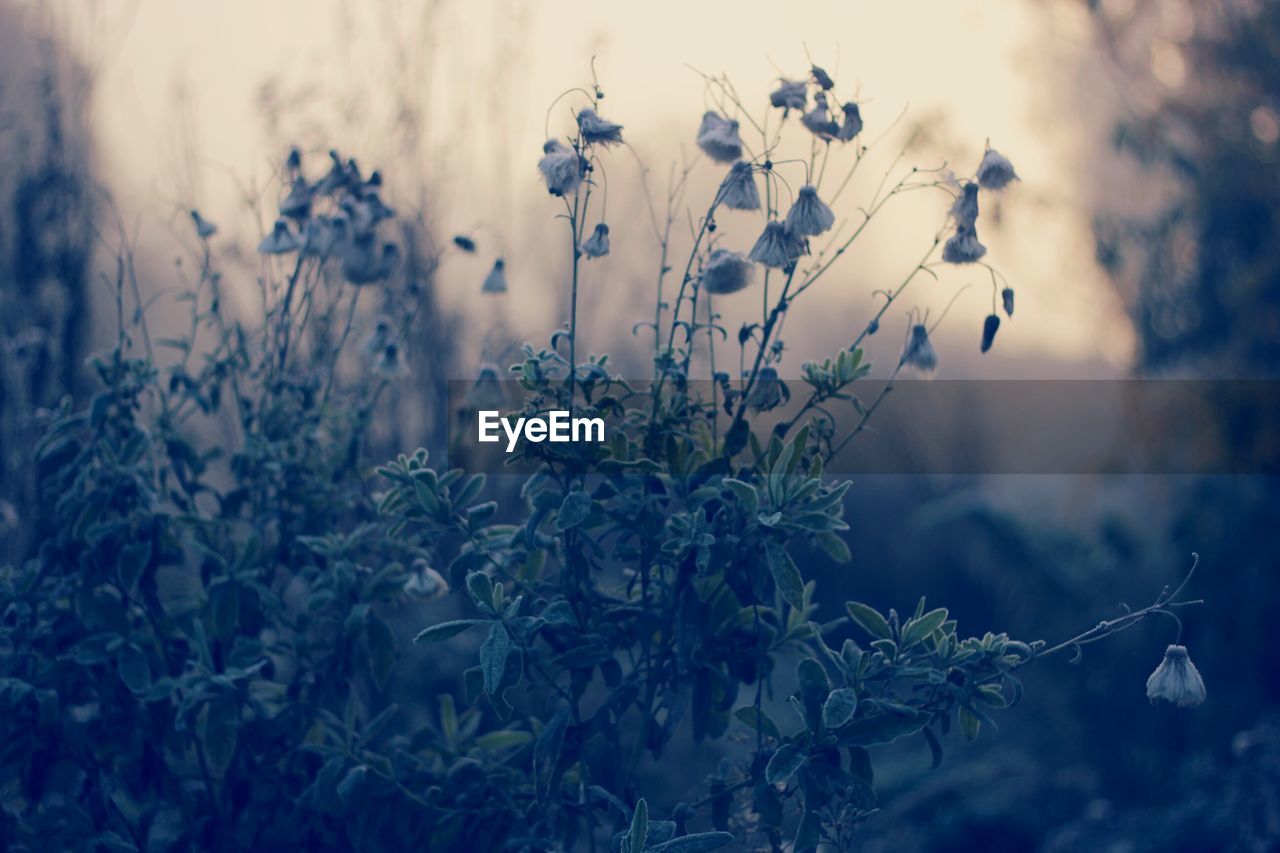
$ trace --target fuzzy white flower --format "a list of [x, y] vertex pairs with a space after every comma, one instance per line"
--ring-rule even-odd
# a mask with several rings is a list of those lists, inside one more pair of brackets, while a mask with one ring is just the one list
[[803, 110], [807, 102], [807, 87], [803, 81], [792, 81], [784, 79], [779, 81], [779, 86], [770, 95], [770, 101], [772, 106], [788, 111], [792, 109]]
[[608, 146], [622, 142], [621, 130], [623, 125], [602, 119], [592, 108], [585, 108], [577, 114], [577, 120], [580, 132], [584, 141], [591, 144], [600, 144]]
[[1163, 661], [1149, 677], [1146, 684], [1147, 697], [1154, 703], [1158, 698], [1172, 703], [1179, 707], [1189, 707], [1201, 704], [1206, 698], [1205, 685], [1199, 672], [1190, 659], [1186, 647], [1181, 645], [1168, 645]]
[[719, 191], [721, 204], [731, 209], [752, 211], [761, 209], [761, 202], [757, 186], [754, 180], [754, 170], [749, 162], [740, 160], [735, 162], [722, 182]]
[[558, 140], [550, 139], [543, 146], [544, 155], [539, 162], [538, 167], [551, 194], [562, 197], [573, 191], [579, 185], [582, 175], [580, 156]]
[[275, 222], [272, 232], [265, 237], [259, 244], [257, 249], [259, 253], [276, 255], [289, 253], [299, 249], [299, 241], [285, 220], [279, 219]]
[[603, 222], [596, 225], [592, 235], [582, 244], [581, 248], [583, 253], [587, 258], [592, 259], [607, 256], [610, 252], [610, 245], [609, 226]]
[[706, 111], [703, 116], [696, 142], [700, 149], [716, 162], [730, 163], [742, 157], [743, 148], [739, 133], [739, 123], [735, 120], [730, 120], [713, 111]]
[[729, 294], [742, 290], [752, 281], [753, 265], [740, 253], [720, 248], [712, 251], [702, 271], [702, 285], [709, 293], [718, 295]]
[[1002, 189], [1010, 183], [1019, 179], [1010, 160], [995, 150], [988, 147], [978, 168], [976, 176], [982, 188], [997, 191]]
[[847, 102], [842, 106], [843, 120], [836, 134], [837, 139], [847, 142], [855, 138], [863, 128], [863, 122], [858, 104], [851, 102]]
[[985, 246], [979, 242], [975, 229], [971, 227], [958, 226], [954, 235], [945, 242], [943, 253], [943, 260], [948, 263], [957, 264], [973, 263], [979, 260], [985, 255], [987, 250]]
[[835, 221], [835, 216], [828, 206], [818, 197], [816, 188], [810, 185], [805, 185], [799, 191], [796, 199], [787, 214], [785, 224], [790, 233], [798, 237], [818, 235], [832, 228]]
[[801, 239], [789, 232], [783, 223], [776, 221], [767, 222], [764, 230], [748, 255], [750, 260], [772, 268], [785, 269], [791, 266], [804, 252], [804, 245]]
[[493, 293], [495, 294], [506, 293], [508, 288], [505, 270], [505, 262], [503, 258], [496, 259], [492, 268], [485, 278], [481, 289], [483, 293]]
[[938, 356], [930, 340], [928, 330], [922, 323], [917, 323], [911, 328], [906, 346], [901, 357], [901, 364], [927, 373], [933, 371], [938, 365]]

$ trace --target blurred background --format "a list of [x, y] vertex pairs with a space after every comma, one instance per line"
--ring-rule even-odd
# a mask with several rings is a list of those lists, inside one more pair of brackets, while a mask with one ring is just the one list
[[[469, 377], [564, 323], [564, 254], [542, 250], [564, 238], [535, 167], [544, 139], [566, 131], [567, 109], [547, 110], [562, 91], [599, 80], [608, 117], [624, 123], [630, 148], [608, 161], [614, 255], [590, 270], [583, 297], [585, 347], [646, 376], [649, 341], [625, 333], [652, 308], [655, 248], [646, 193], [663, 204], [672, 172], [695, 158], [694, 134], [709, 97], [699, 72], [726, 75], [749, 104], [760, 104], [779, 76], [800, 77], [816, 62], [860, 100], [870, 136], [886, 135], [879, 171], [909, 142], [909, 161], [971, 173], [988, 142], [1012, 158], [1023, 180], [986, 215], [989, 255], [1017, 290], [1018, 310], [986, 356], [975, 345], [989, 296], [978, 275], [952, 271], [917, 286], [910, 305], [939, 312], [957, 300], [936, 338], [944, 378], [1276, 378], [1280, 352], [1280, 4], [1258, 0], [1031, 0], [649, 4], [428, 0], [230, 2], [0, 2], [0, 560], [20, 560], [38, 545], [26, 510], [36, 502], [29, 456], [45, 408], [91, 391], [84, 358], [115, 339], [115, 257], [130, 250], [153, 327], [183, 320], [177, 295], [196, 243], [188, 212], [194, 208], [220, 227], [213, 247], [244, 280], [226, 292], [252, 315], [257, 242], [269, 227], [284, 154], [296, 143], [319, 170], [334, 147], [383, 172], [386, 200], [404, 216], [422, 327], [407, 346], [413, 374], [387, 408], [375, 458], [444, 440], [444, 382]], [[1147, 706], [1142, 685], [1173, 637], [1169, 625], [1147, 625], [1089, 650], [1080, 666], [1050, 660], [1028, 676], [1026, 703], [973, 745], [956, 742], [937, 771], [921, 743], [901, 748], [880, 774], [882, 813], [865, 827], [866, 849], [1275, 849], [1280, 842], [1280, 652], [1272, 624], [1280, 590], [1277, 556], [1280, 483], [1263, 476], [1183, 476], [862, 478], [848, 500], [853, 565], [837, 568], [815, 554], [808, 568], [833, 619], [846, 598], [909, 611], [920, 594], [951, 608], [963, 631], [1057, 640], [1153, 597], [1202, 555], [1183, 640], [1208, 684], [1208, 702], [1193, 711]], [[917, 193], [886, 213], [814, 298], [798, 302], [787, 328], [790, 367], [845, 346], [877, 306], [871, 291], [900, 281], [946, 214], [937, 197]], [[1257, 442], [1247, 415], [1224, 406], [1196, 441]], [[457, 674], [414, 669], [410, 658], [401, 673], [409, 701], [424, 701]], [[867, 348], [871, 361], [894, 364], [906, 318], [895, 313]], [[686, 203], [699, 215], [720, 176], [709, 168], [691, 172]], [[479, 285], [496, 257], [506, 259], [510, 293], [484, 297]], [[756, 307], [727, 299], [717, 305], [732, 330]], [[475, 255], [453, 248], [455, 234], [475, 239]], [[675, 242], [690, 242], [681, 212]]]

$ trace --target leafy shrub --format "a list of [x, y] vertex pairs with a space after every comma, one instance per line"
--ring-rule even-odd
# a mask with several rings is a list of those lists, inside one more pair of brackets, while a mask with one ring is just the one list
[[[813, 68], [812, 82], [781, 85], [754, 157], [727, 116], [704, 118], [699, 144], [714, 160], [743, 155], [726, 179], [700, 220], [669, 317], [662, 293], [676, 196], [669, 200], [654, 318], [654, 381], [642, 390], [611, 374], [605, 357], [577, 360], [577, 297], [583, 263], [607, 254], [609, 231], [590, 223], [597, 167], [622, 130], [599, 116], [600, 88], [587, 91], [574, 136], [547, 147], [543, 170], [572, 237], [570, 321], [543, 350], [528, 345], [514, 368], [529, 415], [552, 407], [619, 418], [608, 444], [525, 444], [520, 453], [538, 468], [515, 496], [477, 474], [433, 469], [423, 449], [367, 473], [363, 452], [379, 393], [400, 378], [412, 315], [378, 321], [367, 340], [368, 371], [350, 379], [343, 366], [363, 290], [397, 291], [399, 249], [379, 237], [379, 223], [395, 217], [378, 196], [381, 182], [335, 154], [326, 177], [307, 179], [299, 152], [287, 159], [281, 218], [262, 242], [264, 323], [248, 329], [225, 314], [206, 221], [194, 216], [202, 248], [189, 333], [167, 342], [177, 361], [160, 369], [145, 324], [122, 324], [118, 346], [94, 363], [103, 389], [83, 411], [59, 411], [36, 453], [54, 523], [35, 559], [4, 572], [0, 720], [6, 776], [0, 829], [15, 848], [224, 849], [330, 848], [712, 850], [733, 843], [802, 850], [845, 845], [875, 809], [872, 747], [918, 735], [941, 760], [941, 735], [956, 725], [967, 738], [1021, 695], [1016, 669], [1041, 656], [1081, 646], [1178, 606], [1181, 588], [1053, 647], [992, 634], [964, 639], [946, 610], [920, 601], [908, 617], [848, 601], [845, 617], [822, 624], [796, 555], [804, 542], [848, 562], [841, 501], [851, 484], [823, 477], [824, 464], [863, 428], [901, 369], [931, 369], [936, 359], [923, 318], [912, 320], [901, 360], [867, 406], [852, 391], [867, 373], [859, 346], [914, 278], [944, 260], [977, 262], [977, 183], [956, 184], [946, 227], [849, 348], [802, 370], [809, 393], [798, 415], [757, 436], [752, 422], [791, 393], [777, 375], [779, 329], [789, 306], [839, 259], [885, 202], [910, 189], [950, 189], [948, 178], [916, 169], [883, 184], [850, 235], [811, 190], [802, 191], [784, 221], [777, 206], [786, 186], [769, 157], [792, 110], [813, 139], [806, 186], [839, 145], [863, 162], [858, 106], [828, 110], [826, 73]], [[464, 709], [446, 692], [432, 709], [397, 712], [397, 651], [394, 608], [458, 588], [469, 612], [418, 633], [440, 655], [475, 655], [461, 683]], [[710, 292], [745, 288], [757, 263], [765, 267], [763, 317], [738, 335], [743, 377], [717, 376], [707, 396], [688, 377], [703, 336], [713, 358], [718, 327]], [[681, 731], [698, 744], [736, 733], [745, 741], [691, 799], [660, 820], [646, 772], [670, 759]], [[721, 247], [716, 215], [747, 206], [760, 177], [767, 225], [748, 257]], [[726, 114], [749, 116], [726, 81], [708, 78], [708, 92]], [[989, 151], [974, 180], [993, 186], [1013, 173]], [[840, 435], [826, 408], [841, 403], [856, 412], [852, 433]], [[826, 639], [849, 625], [862, 632], [833, 649]], [[808, 242], [830, 230], [832, 245], [817, 251]], [[781, 688], [786, 716], [770, 700]]]

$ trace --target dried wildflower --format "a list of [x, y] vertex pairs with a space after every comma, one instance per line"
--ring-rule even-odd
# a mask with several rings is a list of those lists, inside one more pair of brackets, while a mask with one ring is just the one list
[[400, 260], [400, 248], [392, 243], [386, 243], [377, 249], [373, 233], [358, 234], [341, 248], [342, 272], [347, 281], [355, 285], [364, 285], [385, 279], [393, 273]]
[[376, 321], [373, 328], [361, 347], [362, 352], [371, 359], [375, 359], [384, 351], [387, 344], [391, 343], [392, 329], [392, 324], [390, 319], [384, 316], [379, 316]]
[[768, 223], [749, 254], [749, 259], [772, 268], [785, 269], [794, 264], [804, 252], [804, 246], [802, 240], [787, 230], [782, 222], [772, 221]]
[[765, 411], [775, 408], [789, 400], [790, 392], [785, 383], [779, 379], [775, 367], [765, 366], [760, 368], [746, 399], [747, 406], [757, 412]]
[[994, 313], [987, 316], [984, 322], [980, 352], [985, 353], [989, 351], [994, 341], [995, 336], [1000, 326], [1000, 317]]
[[734, 293], [743, 289], [750, 283], [753, 271], [752, 264], [740, 253], [725, 249], [715, 249], [710, 254], [707, 262], [702, 271], [702, 285], [709, 293], [719, 295]]
[[217, 233], [217, 226], [213, 223], [203, 218], [197, 210], [193, 209], [189, 212], [197, 234], [201, 240], [206, 240]]
[[475, 381], [468, 394], [468, 404], [474, 409], [500, 409], [507, 404], [505, 389], [501, 381], [501, 373], [499, 368], [491, 363], [485, 363], [480, 368]]
[[297, 250], [300, 244], [298, 239], [284, 219], [279, 219], [275, 222], [272, 232], [261, 240], [258, 246], [258, 252], [272, 255], [286, 254]]
[[822, 90], [827, 91], [831, 90], [835, 86], [834, 81], [824, 69], [814, 64], [811, 68], [811, 75], [814, 81]]
[[387, 344], [374, 362], [373, 369], [375, 373], [388, 379], [398, 379], [409, 375], [409, 367], [398, 344], [393, 342]]
[[825, 232], [833, 227], [835, 220], [834, 214], [826, 204], [818, 197], [816, 188], [810, 185], [804, 185], [799, 191], [796, 199], [787, 214], [785, 223], [788, 230], [797, 237], [801, 237], [817, 235]]
[[577, 114], [577, 120], [580, 133], [584, 141], [590, 144], [600, 144], [608, 146], [622, 142], [621, 130], [624, 126], [606, 120], [598, 116], [592, 108], [585, 108]]
[[608, 255], [610, 250], [609, 226], [603, 222], [596, 225], [592, 235], [582, 244], [581, 249], [584, 255], [590, 259], [598, 258]]
[[429, 566], [425, 560], [418, 559], [413, 562], [412, 571], [403, 588], [406, 593], [428, 599], [444, 597], [449, 591], [449, 585], [441, 574]]
[[1163, 699], [1180, 707], [1189, 707], [1201, 704], [1207, 698], [1203, 679], [1195, 666], [1191, 661], [1185, 646], [1175, 644], [1167, 647], [1163, 661], [1149, 677], [1146, 684], [1147, 696], [1150, 701], [1154, 702], [1158, 699]]
[[290, 149], [285, 162], [285, 167], [291, 178], [296, 178], [299, 176], [302, 164], [302, 153], [298, 146], [294, 145]]
[[836, 137], [840, 129], [838, 124], [830, 117], [827, 100], [824, 93], [819, 92], [815, 97], [815, 107], [803, 115], [801, 120], [802, 124], [816, 136], [826, 141]]
[[761, 201], [754, 177], [753, 166], [748, 162], [740, 160], [735, 162], [722, 182], [719, 192], [720, 202], [730, 209], [753, 211], [761, 209]]
[[[329, 219], [324, 217], [316, 217], [307, 220], [304, 226], [301, 241], [301, 252], [304, 257], [327, 257], [334, 249], [339, 240], [340, 228]], [[341, 227], [345, 228], [345, 218]]]
[[506, 293], [508, 288], [505, 270], [505, 261], [501, 258], [496, 259], [492, 268], [485, 278], [482, 285], [482, 293]]
[[773, 107], [781, 108], [787, 111], [794, 109], [803, 110], [807, 103], [807, 87], [803, 81], [790, 81], [782, 78], [777, 89], [770, 94], [770, 102]]
[[847, 102], [842, 106], [843, 120], [836, 134], [836, 138], [845, 142], [851, 141], [863, 130], [863, 122], [858, 104], [851, 102]]
[[1002, 189], [1010, 183], [1019, 179], [1011, 162], [997, 151], [988, 147], [975, 175], [982, 188], [997, 191]]
[[279, 211], [281, 216], [296, 220], [302, 220], [308, 217], [311, 209], [312, 195], [312, 189], [302, 177], [298, 176], [291, 182], [290, 191], [286, 197], [280, 204]]
[[698, 147], [712, 159], [721, 163], [730, 163], [742, 157], [743, 148], [739, 133], [739, 123], [735, 120], [730, 120], [713, 111], [708, 111], [704, 113], [696, 141]]
[[944, 244], [943, 259], [946, 263], [960, 264], [972, 263], [981, 259], [987, 251], [986, 247], [980, 243], [974, 228], [961, 225], [957, 227], [955, 234]]
[[1012, 288], [1007, 287], [1002, 290], [1001, 296], [1003, 309], [1008, 317], [1012, 317], [1014, 310], [1014, 292]]
[[949, 212], [958, 225], [969, 229], [974, 229], [979, 213], [979, 204], [978, 195], [979, 185], [975, 182], [967, 182], [961, 190], [961, 194], [956, 199]]
[[928, 330], [922, 323], [917, 323], [911, 327], [907, 344], [901, 357], [901, 364], [927, 373], [933, 371], [938, 363], [938, 356], [930, 340]]
[[452, 242], [461, 250], [470, 254], [476, 252], [476, 244], [474, 240], [468, 236], [459, 234], [452, 237]]
[[329, 172], [316, 184], [315, 191], [323, 195], [330, 194], [347, 185], [347, 171], [346, 166], [336, 150], [330, 150], [328, 155], [331, 162]]
[[581, 181], [582, 173], [581, 160], [578, 154], [556, 139], [550, 139], [543, 146], [544, 155], [539, 162], [538, 167], [551, 194], [558, 196], [566, 195], [574, 190]]

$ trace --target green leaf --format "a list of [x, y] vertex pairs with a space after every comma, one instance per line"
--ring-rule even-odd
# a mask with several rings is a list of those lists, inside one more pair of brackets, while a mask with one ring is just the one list
[[146, 656], [140, 648], [131, 643], [124, 646], [120, 649], [117, 663], [121, 680], [130, 691], [135, 694], [140, 694], [147, 690], [151, 683], [152, 678], [149, 664]]
[[857, 693], [851, 688], [843, 687], [832, 691], [823, 706], [823, 724], [825, 729], [829, 730], [838, 728], [851, 720], [857, 708]]
[[878, 611], [863, 603], [850, 601], [845, 603], [846, 609], [850, 617], [871, 636], [882, 639], [889, 639], [893, 634], [887, 621]]
[[765, 769], [765, 779], [770, 784], [778, 784], [784, 782], [800, 769], [808, 758], [806, 752], [794, 744], [784, 744], [771, 757]]
[[959, 722], [961, 730], [965, 738], [969, 741], [975, 740], [978, 735], [981, 725], [980, 719], [967, 709], [963, 707], [959, 709]]
[[734, 711], [734, 715], [738, 720], [754, 731], [758, 729], [768, 736], [777, 739], [781, 739], [782, 735], [776, 723], [763, 709], [758, 710], [753, 706], [742, 706]]
[[434, 643], [449, 639], [463, 632], [474, 625], [483, 624], [488, 620], [466, 619], [448, 621], [432, 626], [418, 633], [414, 638], [414, 643]]
[[901, 737], [913, 734], [924, 728], [931, 718], [929, 714], [918, 712], [909, 713], [893, 711], [886, 712], [849, 723], [838, 730], [839, 741], [842, 745], [853, 746], [867, 746], [892, 742]]
[[734, 839], [733, 835], [727, 832], [713, 831], [690, 834], [672, 839], [661, 844], [649, 848], [649, 853], [701, 853], [722, 848], [732, 843]]
[[799, 610], [804, 608], [804, 585], [802, 576], [791, 557], [781, 545], [771, 542], [766, 545], [766, 558], [769, 570], [782, 597], [793, 607]]
[[561, 532], [576, 527], [586, 520], [591, 513], [592, 503], [590, 495], [583, 491], [574, 491], [565, 496], [558, 512], [556, 523], [556, 529]]
[[378, 735], [389, 723], [399, 710], [399, 705], [391, 704], [368, 722], [360, 731], [358, 742], [362, 745], [366, 744]]
[[821, 822], [814, 810], [806, 809], [798, 826], [793, 847], [793, 853], [805, 853], [816, 850], [821, 837]]
[[494, 592], [492, 580], [487, 574], [481, 571], [472, 571], [466, 577], [467, 589], [475, 604], [482, 608], [489, 608], [492, 612], [494, 605]]
[[556, 765], [560, 756], [571, 710], [567, 706], [551, 717], [543, 727], [536, 740], [533, 757], [536, 783], [540, 799], [545, 795], [551, 783]]
[[510, 647], [510, 636], [504, 624], [499, 621], [493, 621], [489, 635], [480, 648], [480, 663], [484, 679], [485, 691], [491, 695], [496, 694], [501, 684]]
[[371, 612], [367, 617], [365, 630], [371, 673], [377, 685], [381, 688], [387, 684], [395, 658], [395, 639], [391, 628], [386, 622]]
[[489, 732], [476, 737], [474, 743], [478, 748], [493, 751], [500, 751], [522, 745], [532, 740], [531, 733], [524, 731], [503, 729]]
[[152, 551], [152, 544], [150, 539], [140, 542], [134, 542], [127, 544], [121, 548], [117, 562], [117, 571], [123, 590], [130, 590], [146, 569], [150, 562]]
[[[849, 563], [852, 559], [852, 554], [848, 544], [843, 538], [836, 534], [828, 531], [818, 534], [817, 541], [826, 553], [835, 561], [844, 564]], [[818, 459], [822, 457], [814, 457]]]
[[945, 608], [938, 608], [908, 622], [903, 630], [900, 647], [906, 649], [928, 638], [947, 620], [948, 612]]
[[648, 830], [648, 809], [646, 800], [642, 797], [636, 805], [633, 815], [628, 836], [628, 853], [642, 853], [645, 848]]

